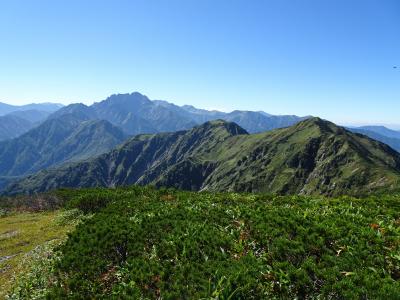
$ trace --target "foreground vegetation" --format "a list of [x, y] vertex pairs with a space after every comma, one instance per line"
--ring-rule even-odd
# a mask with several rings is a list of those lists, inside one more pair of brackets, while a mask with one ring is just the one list
[[31, 271], [35, 276], [21, 276], [11, 296], [15, 299], [28, 297], [35, 293], [35, 288], [40, 290], [39, 297], [58, 298], [179, 299], [275, 299], [288, 298], [311, 299], [321, 298], [340, 299], [397, 299], [400, 292], [400, 195], [372, 196], [361, 199], [346, 197], [331, 199], [319, 197], [279, 196], [227, 193], [196, 193], [146, 187], [130, 187], [111, 190], [103, 189], [69, 190], [59, 191], [57, 195], [63, 199], [62, 205], [66, 210], [68, 223], [83, 214], [87, 215], [61, 245], [47, 248], [40, 253], [46, 253], [35, 260], [36, 268], [47, 272]]
[[11, 286], [15, 281], [14, 274], [27, 274], [30, 272], [32, 259], [37, 252], [44, 247], [48, 247], [60, 243], [64, 238], [73, 225], [69, 222], [65, 223], [60, 223], [60, 211], [42, 212], [12, 212], [0, 218], [0, 299], [4, 298], [6, 293], [10, 290]]

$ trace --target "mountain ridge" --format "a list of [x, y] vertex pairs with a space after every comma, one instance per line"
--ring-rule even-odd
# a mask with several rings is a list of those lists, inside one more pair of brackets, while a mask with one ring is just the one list
[[179, 106], [163, 100], [151, 100], [146, 96], [135, 92], [128, 94], [115, 94], [110, 96], [103, 101], [97, 102], [90, 106], [82, 104], [72, 104], [61, 109], [50, 117], [56, 117], [66, 113], [73, 113], [86, 116], [93, 119], [104, 119], [121, 128], [128, 134], [154, 133], [184, 130], [211, 120], [220, 119], [237, 123], [251, 133], [259, 132], [293, 125], [294, 124], [309, 117], [299, 117], [292, 115], [273, 116], [263, 112], [241, 111], [237, 110], [229, 113], [199, 109], [189, 105]]
[[9, 114], [9, 113], [17, 111], [36, 110], [42, 111], [53, 112], [63, 107], [63, 105], [58, 103], [44, 102], [46, 103], [34, 103], [23, 105], [14, 105], [1, 102], [0, 103], [0, 116], [3, 115]]
[[[89, 158], [89, 154], [95, 156], [115, 146], [114, 142], [107, 141], [102, 151], [92, 151], [82, 146], [91, 141], [84, 140], [81, 144], [76, 140], [72, 143], [84, 153], [81, 155], [65, 143], [71, 140], [69, 136], [78, 126], [82, 122], [104, 120], [122, 129], [126, 136], [146, 133], [150, 134], [155, 133], [188, 130], [204, 120], [209, 121], [223, 117], [228, 120], [238, 118], [237, 122], [255, 131], [266, 130], [277, 126], [269, 124], [268, 120], [272, 120], [270, 116], [264, 113], [235, 111], [230, 113], [202, 110], [189, 106], [180, 107], [168, 102], [159, 100], [152, 100], [137, 92], [129, 94], [118, 94], [112, 95], [105, 100], [95, 103], [90, 106], [80, 103], [72, 104], [61, 108], [50, 114], [49, 112], [33, 110], [31, 105], [25, 106], [20, 110], [12, 112], [10, 116], [4, 117], [5, 122], [0, 122], [0, 135], [5, 143], [0, 143], [0, 176], [7, 181], [45, 169], [67, 161], [84, 158]], [[103, 127], [103, 130], [109, 130], [117, 136], [115, 141], [122, 142], [121, 135], [114, 130]], [[54, 107], [58, 104], [43, 104]], [[293, 123], [301, 119], [295, 119], [289, 121]], [[20, 115], [28, 120], [18, 119]], [[6, 121], [11, 117], [15, 122]], [[72, 122], [64, 122], [67, 118]], [[92, 149], [100, 149], [95, 145]], [[284, 126], [289, 124], [280, 124], [279, 126]], [[91, 127], [92, 133], [96, 130]], [[101, 141], [102, 137], [96, 136]], [[40, 140], [41, 146], [37, 145]], [[3, 138], [1, 132], [5, 133]], [[31, 110], [21, 110], [30, 108]]]
[[269, 192], [281, 194], [320, 194], [329, 195], [361, 193], [384, 189], [396, 188], [399, 184], [400, 172], [400, 154], [388, 146], [365, 136], [352, 133], [330, 122], [317, 118], [311, 118], [293, 126], [257, 134], [249, 134], [237, 124], [220, 120], [208, 122], [188, 130], [169, 133], [139, 135], [130, 139], [119, 147], [94, 159], [40, 172], [8, 187], [7, 193], [15, 193], [38, 192], [61, 187], [119, 186], [132, 184], [164, 186], [193, 190], [256, 192]]
[[126, 139], [126, 135], [118, 128], [103, 120], [83, 120], [71, 114], [55, 119], [50, 119], [19, 137], [12, 140], [0, 142], [0, 176], [21, 176], [36, 172], [42, 169], [68, 161], [72, 161], [84, 159], [104, 152], [112, 148]]

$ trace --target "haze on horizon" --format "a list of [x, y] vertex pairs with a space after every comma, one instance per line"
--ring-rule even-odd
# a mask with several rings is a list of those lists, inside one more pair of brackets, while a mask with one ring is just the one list
[[27, 1], [2, 2], [0, 13], [0, 37], [4, 46], [0, 48], [0, 101], [17, 105], [35, 102], [59, 102], [65, 104], [80, 102], [87, 104], [100, 101], [114, 93], [142, 92], [152, 99], [163, 99], [179, 105], [188, 104], [198, 107], [225, 111], [240, 110], [262, 110], [272, 114], [315, 115], [344, 125], [382, 124], [400, 130], [400, 68], [400, 44], [400, 2], [393, 0], [361, 0], [325, 2], [315, 0], [307, 1], [188, 1], [70, 1], [66, 3], [47, 1]]

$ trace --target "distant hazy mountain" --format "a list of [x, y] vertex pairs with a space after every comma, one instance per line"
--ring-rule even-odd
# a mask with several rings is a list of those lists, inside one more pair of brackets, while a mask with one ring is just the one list
[[222, 119], [226, 114], [226, 113], [214, 110], [209, 111], [209, 110], [195, 108], [194, 106], [190, 105], [184, 105], [180, 107], [184, 110], [185, 113], [190, 113], [192, 118], [197, 122], [199, 123], [203, 123], [207, 121], [219, 119]]
[[105, 100], [90, 106], [86, 106], [82, 104], [72, 104], [61, 109], [49, 118], [59, 117], [65, 113], [72, 113], [81, 116], [86, 116], [92, 119], [99, 119], [106, 120], [117, 126], [121, 127], [127, 134], [151, 133], [173, 131], [191, 128], [197, 124], [188, 117], [176, 113], [172, 110], [156, 104], [151, 101], [145, 96], [138, 93], [124, 94], [112, 95]]
[[0, 116], [0, 141], [14, 138], [26, 132], [32, 128], [33, 124], [33, 123], [27, 120], [14, 115], [9, 114], [9, 115], [4, 116]]
[[286, 116], [288, 115], [277, 116], [267, 115], [264, 113], [248, 111], [234, 111], [227, 114], [223, 117], [224, 120], [237, 123], [242, 127], [246, 129], [250, 133], [257, 133], [270, 130], [291, 126], [310, 117]]
[[87, 106], [81, 103], [77, 103], [75, 104], [71, 104], [60, 109], [55, 112], [48, 117], [48, 119], [56, 119], [61, 117], [64, 115], [73, 115], [77, 118], [85, 120], [96, 119], [97, 119], [97, 116], [92, 107]]
[[17, 116], [18, 117], [26, 120], [29, 121], [34, 124], [37, 124], [45, 120], [50, 114], [52, 113], [48, 111], [32, 110], [22, 110], [20, 111], [15, 111], [10, 113], [9, 115]]
[[388, 190], [397, 187], [400, 182], [400, 154], [386, 145], [362, 135], [354, 134], [332, 123], [316, 118], [311, 118], [291, 127], [250, 135], [243, 129], [234, 123], [222, 121], [211, 121], [186, 131], [143, 135], [138, 135], [114, 150], [93, 159], [78, 163], [68, 164], [54, 169], [42, 171], [9, 186], [6, 192], [10, 194], [39, 192], [61, 187], [71, 187], [114, 186], [132, 184], [152, 184], [193, 190], [272, 192], [287, 194], [322, 194], [329, 195], [361, 193], [382, 189]]
[[46, 119], [49, 115], [62, 107], [61, 104], [46, 103], [40, 104], [32, 104], [20, 106], [16, 106], [3, 103], [0, 103], [0, 141], [11, 139], [19, 136], [28, 131], [39, 124]]
[[54, 103], [40, 103], [36, 104], [36, 103], [24, 105], [19, 106], [2, 103], [0, 101], [0, 116], [8, 114], [17, 111], [22, 111], [33, 110], [49, 112], [54, 112], [59, 109], [63, 106], [62, 104]]
[[81, 104], [74, 104], [64, 107], [49, 117], [55, 118], [65, 114], [73, 113], [78, 116], [85, 116], [92, 119], [101, 119], [106, 120], [119, 127], [129, 134], [168, 132], [180, 130], [184, 130], [211, 120], [221, 119], [235, 122], [251, 133], [260, 132], [290, 126], [308, 117], [286, 116], [273, 116], [264, 112], [236, 111], [229, 113], [199, 109], [189, 105], [179, 106], [166, 101], [158, 100], [152, 101], [142, 94], [136, 92], [131, 94], [123, 94], [113, 95], [101, 102], [88, 106]]
[[50, 115], [50, 112], [34, 110], [29, 110], [25, 111], [15, 111], [3, 116], [0, 116], [0, 141], [6, 140], [18, 137], [41, 123], [43, 121]]
[[374, 132], [387, 137], [392, 138], [400, 139], [400, 131], [393, 130], [385, 127], [383, 126], [363, 126], [361, 127], [357, 127], [357, 129], [367, 130], [373, 132]]
[[17, 138], [10, 140], [0, 142], [0, 176], [8, 177], [13, 176], [20, 176], [36, 172], [42, 169], [60, 164], [69, 161], [75, 161], [92, 157], [105, 152], [111, 149], [126, 139], [126, 135], [118, 128], [103, 120], [86, 120], [70, 114], [54, 119], [48, 120]]
[[[196, 124], [188, 117], [176, 114], [174, 111], [161, 106], [156, 105], [145, 96], [139, 93], [133, 93], [131, 94], [127, 94], [113, 95], [99, 103], [95, 103], [92, 107], [100, 119], [104, 119], [127, 130], [127, 132], [131, 134], [157, 132], [166, 132], [187, 129], [192, 127]], [[141, 125], [143, 129], [137, 128]]]
[[[388, 145], [399, 152], [400, 152], [400, 138], [395, 137], [398, 133], [399, 137], [400, 137], [400, 132], [395, 131], [379, 126], [364, 126], [366, 127], [350, 128], [348, 129], [351, 131], [357, 133], [363, 134], [371, 138], [384, 143]], [[387, 136], [383, 134], [388, 134], [388, 136]]]
[[215, 110], [211, 111], [196, 108], [190, 105], [178, 106], [165, 101], [153, 101], [157, 104], [173, 110], [177, 113], [182, 115], [189, 116], [194, 121], [199, 124], [212, 120], [220, 119], [236, 123], [250, 133], [256, 133], [279, 128], [287, 127], [296, 124], [296, 123], [305, 119], [310, 118], [310, 116], [302, 117], [291, 115], [284, 115], [274, 116], [262, 111], [242, 111], [236, 110], [232, 112], [228, 113], [216, 111]]

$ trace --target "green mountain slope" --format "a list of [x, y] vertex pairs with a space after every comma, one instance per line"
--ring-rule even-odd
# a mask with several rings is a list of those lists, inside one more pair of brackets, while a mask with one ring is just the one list
[[[363, 136], [353, 134], [331, 123], [317, 118], [313, 118], [291, 127], [257, 135], [253, 135], [248, 138], [238, 137], [238, 141], [228, 141], [222, 146], [230, 151], [224, 153], [225, 163], [219, 165], [203, 185], [204, 189], [228, 190], [310, 194], [321, 193], [329, 195], [347, 193], [360, 193], [378, 189], [382, 187], [394, 187], [399, 180], [400, 162], [400, 155], [384, 144], [375, 141]], [[241, 144], [242, 150], [234, 145]]]
[[120, 147], [97, 158], [76, 164], [71, 164], [38, 173], [8, 187], [7, 193], [22, 193], [43, 191], [60, 187], [72, 187], [113, 186], [133, 184], [153, 184], [191, 190], [242, 191], [333, 195], [339, 194], [364, 193], [384, 188], [389, 189], [398, 187], [400, 176], [400, 154], [386, 145], [364, 136], [352, 133], [331, 123], [315, 117], [301, 122], [294, 126], [263, 133], [250, 135], [238, 125], [219, 120], [208, 122], [191, 130], [169, 133], [136, 136]]
[[19, 137], [15, 139], [1, 142], [0, 145], [0, 176], [5, 177], [16, 176], [20, 176], [36, 172], [44, 168], [57, 165], [69, 161], [75, 161], [88, 158], [105, 152], [111, 149], [123, 141], [126, 137], [124, 133], [118, 128], [105, 121], [87, 121], [77, 118], [72, 115], [65, 115], [59, 118], [49, 120]]

